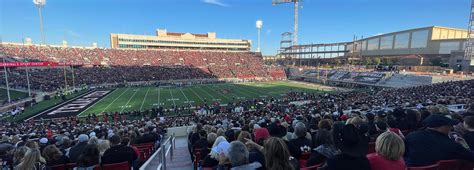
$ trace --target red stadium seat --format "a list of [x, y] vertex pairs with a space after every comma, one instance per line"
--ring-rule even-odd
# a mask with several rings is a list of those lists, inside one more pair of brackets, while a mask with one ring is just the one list
[[309, 158], [311, 154], [311, 152], [306, 152], [302, 153], [302, 154], [300, 158], [300, 160], [305, 160], [309, 159]]
[[438, 161], [439, 166], [439, 170], [456, 170], [460, 169], [460, 168], [462, 164], [462, 162], [458, 160], [440, 160], [442, 161]]
[[438, 170], [439, 166], [439, 164], [437, 163], [435, 164], [426, 166], [414, 167], [409, 167], [406, 169], [411, 170]]
[[302, 170], [316, 170], [322, 165], [320, 164], [311, 166], [308, 167], [300, 168]]
[[119, 163], [107, 164], [103, 164], [102, 166], [102, 170], [129, 170], [130, 168], [129, 163], [127, 162], [121, 162]]
[[306, 167], [307, 161], [308, 160], [301, 160], [301, 159], [297, 162], [299, 162], [300, 168]]

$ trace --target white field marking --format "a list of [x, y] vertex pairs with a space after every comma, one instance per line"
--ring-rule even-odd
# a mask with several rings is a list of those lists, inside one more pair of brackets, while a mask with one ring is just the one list
[[173, 101], [173, 105], [176, 106], [176, 103], [174, 98], [171, 92], [171, 87], [169, 87], [169, 92], [172, 98], [170, 99]]
[[[161, 89], [162, 88], [158, 87], [158, 105], [162, 104], [160, 102], [160, 95]], [[164, 105], [164, 104], [163, 103], [163, 105]]]
[[102, 110], [102, 113], [106, 110], [117, 100], [126, 92], [131, 88], [128, 88], [123, 92], [116, 98], [110, 103], [108, 104], [110, 105], [105, 106], [107, 107]]
[[199, 99], [203, 102], [205, 101], [201, 98], [201, 96], [196, 93], [193, 89], [193, 87], [188, 88], [197, 96], [198, 96]]
[[127, 108], [127, 107], [129, 103], [133, 98], [135, 95], [139, 90], [139, 89], [135, 91], [134, 91], [133, 95], [132, 95], [124, 106], [126, 106], [121, 108], [123, 109], [119, 112], [122, 113], [125, 108]]
[[[236, 90], [237, 92], [249, 97], [249, 99], [253, 98], [253, 96], [246, 93], [242, 92], [242, 90]], [[242, 89], [238, 86], [233, 84], [231, 84], [233, 87], [237, 89], [237, 88], [240, 89]], [[244, 99], [246, 98], [245, 96]]]
[[140, 110], [141, 112], [143, 107], [143, 106], [146, 100], [148, 92], [149, 92], [150, 88], [148, 88], [144, 98], [141, 105]]
[[[181, 93], [182, 93], [186, 100], [186, 103], [189, 103], [190, 102], [188, 98], [184, 93], [182, 89], [183, 88], [179, 88]], [[194, 101], [193, 100], [193, 102], [194, 102]]]
[[[228, 99], [225, 95], [218, 91], [215, 91], [216, 93], [222, 96], [227, 100], [230, 101], [229, 98]], [[213, 91], [215, 90], [207, 86], [207, 88], [211, 90], [212, 91]], [[219, 89], [221, 88], [215, 87]]]
[[99, 100], [90, 106], [86, 109], [80, 113], [79, 112], [78, 117], [84, 116], [82, 114], [86, 113], [86, 111], [87, 111], [91, 108], [93, 108], [96, 104], [100, 102], [104, 99], [109, 95], [113, 95], [111, 94], [115, 92], [119, 90], [114, 90], [116, 91], [110, 92], [106, 95], [104, 96]]
[[[253, 92], [252, 92], [242, 87], [236, 86], [234, 87], [241, 89], [243, 91], [250, 92], [248, 93], [252, 95], [250, 96], [255, 96], [258, 94]], [[246, 92], [245, 94], [247, 94]]]
[[217, 98], [210, 94], [210, 93], [203, 89], [204, 86], [201, 86], [197, 89], [199, 89], [205, 93], [209, 96], [211, 100], [213, 99], [217, 99]]

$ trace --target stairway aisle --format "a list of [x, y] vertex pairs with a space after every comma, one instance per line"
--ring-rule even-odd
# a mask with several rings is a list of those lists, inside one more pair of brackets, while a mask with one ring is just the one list
[[193, 169], [193, 165], [191, 159], [190, 154], [187, 147], [188, 146], [186, 137], [177, 137], [175, 141], [176, 142], [176, 146], [172, 160], [168, 157], [167, 160], [167, 169], [172, 170], [191, 170]]

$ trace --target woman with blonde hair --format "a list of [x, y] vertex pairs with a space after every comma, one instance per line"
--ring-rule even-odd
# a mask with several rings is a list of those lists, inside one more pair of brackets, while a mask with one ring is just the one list
[[98, 143], [98, 149], [100, 153], [101, 158], [102, 157], [105, 151], [110, 148], [110, 144], [109, 140], [100, 140]]
[[28, 150], [29, 150], [29, 148], [25, 146], [20, 146], [22, 147], [18, 147], [15, 152], [13, 158], [13, 165], [15, 166], [19, 164], [20, 164], [20, 163]]
[[26, 153], [20, 164], [15, 167], [15, 170], [37, 170], [46, 169], [46, 165], [45, 164], [46, 162], [42, 156], [41, 158], [41, 154], [39, 150], [40, 149], [34, 148], [33, 149], [29, 149]]
[[392, 131], [387, 131], [378, 136], [376, 140], [376, 145], [375, 147], [376, 153], [374, 153], [367, 155], [372, 170], [400, 169], [405, 169], [405, 163], [402, 157], [404, 153], [405, 149], [404, 143], [401, 137], [395, 133], [391, 132]]
[[229, 143], [224, 136], [220, 136], [216, 138], [210, 151], [209, 154], [208, 154], [204, 157], [202, 166], [205, 167], [213, 167], [218, 165], [219, 161], [219, 155], [222, 153], [226, 153], [228, 150], [230, 144]]

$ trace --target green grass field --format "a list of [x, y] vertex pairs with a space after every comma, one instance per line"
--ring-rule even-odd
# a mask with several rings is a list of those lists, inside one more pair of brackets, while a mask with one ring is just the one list
[[[10, 88], [10, 98], [13, 100], [18, 99], [22, 99], [28, 97], [28, 93], [12, 90]], [[0, 88], [0, 102], [3, 103], [3, 102], [8, 100], [8, 96], [7, 91], [6, 89]]]
[[79, 116], [85, 116], [92, 113], [113, 112], [122, 112], [149, 109], [155, 107], [162, 106], [166, 108], [172, 107], [174, 105], [179, 106], [191, 104], [194, 105], [203, 104], [205, 100], [209, 104], [218, 101], [222, 103], [227, 103], [234, 100], [248, 100], [257, 98], [280, 97], [290, 91], [320, 92], [321, 90], [314, 86], [310, 86], [302, 84], [284, 81], [279, 81], [277, 82], [266, 82], [239, 84], [222, 84], [200, 85], [179, 88], [173, 87], [138, 87], [120, 88], [115, 90], [86, 110], [82, 112]]

